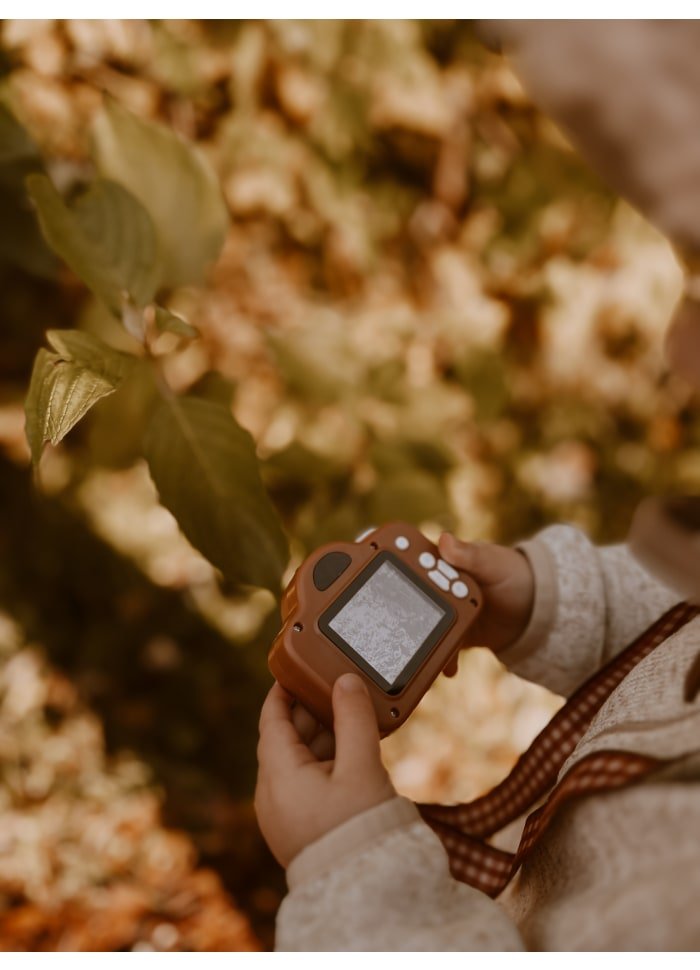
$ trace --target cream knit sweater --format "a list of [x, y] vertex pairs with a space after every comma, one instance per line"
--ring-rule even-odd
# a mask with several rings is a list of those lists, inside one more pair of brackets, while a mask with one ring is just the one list
[[[691, 950], [700, 947], [700, 698], [684, 702], [684, 679], [700, 647], [700, 617], [662, 644], [634, 669], [604, 704], [562, 771], [590, 752], [607, 748], [624, 749], [663, 758], [688, 757], [661, 778], [616, 792], [585, 797], [562, 809], [511, 885], [495, 900], [451, 878], [444, 847], [407, 799], [397, 797], [351, 819], [299, 853], [286, 872], [290, 890], [278, 914], [276, 947], [280, 950], [670, 950]], [[598, 549], [579, 531], [569, 526], [552, 526], [521, 547], [534, 567], [537, 597], [528, 630], [500, 658], [518, 674], [566, 696], [680, 598], [641, 569], [624, 545]]]

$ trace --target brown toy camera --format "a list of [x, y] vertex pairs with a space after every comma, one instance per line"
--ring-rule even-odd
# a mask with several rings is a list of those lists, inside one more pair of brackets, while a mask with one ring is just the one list
[[466, 633], [481, 609], [483, 596], [472, 578], [442, 560], [436, 547], [413, 526], [398, 521], [363, 533], [355, 542], [324, 545], [305, 560], [296, 571], [282, 599], [283, 625], [271, 648], [268, 661], [273, 676], [327, 727], [332, 728], [332, 687], [337, 678], [348, 671], [361, 675], [375, 707], [382, 737], [390, 733], [405, 721], [438, 675], [464, 644]]

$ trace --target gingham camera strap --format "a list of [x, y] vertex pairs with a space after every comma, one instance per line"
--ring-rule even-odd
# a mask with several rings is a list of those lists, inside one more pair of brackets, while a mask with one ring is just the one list
[[[558, 808], [569, 799], [599, 791], [609, 791], [635, 782], [664, 764], [661, 760], [625, 751], [599, 751], [582, 758], [555, 784], [560, 771], [602, 705], [629, 672], [658, 646], [700, 613], [700, 607], [682, 603], [670, 610], [620, 653], [579, 687], [536, 738], [505, 779], [489, 793], [469, 803], [451, 806], [421, 803], [417, 806], [423, 817], [441, 839], [448, 853], [453, 876], [495, 897], [503, 890], [546, 828]], [[528, 816], [517, 851], [513, 853], [497, 849], [485, 840], [522, 815], [549, 792], [546, 801]]]

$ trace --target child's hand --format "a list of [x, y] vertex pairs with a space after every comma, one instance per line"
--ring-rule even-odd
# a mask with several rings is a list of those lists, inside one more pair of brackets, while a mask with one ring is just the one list
[[[487, 646], [497, 653], [519, 638], [528, 624], [534, 600], [534, 579], [531, 568], [526, 557], [516, 550], [493, 544], [481, 542], [463, 542], [446, 532], [441, 537], [438, 545], [442, 557], [448, 562], [472, 575], [478, 582], [484, 597], [484, 603], [481, 613], [469, 631], [468, 646]], [[443, 671], [449, 676], [457, 672], [457, 657]]]
[[353, 674], [345, 674], [337, 680], [333, 688], [334, 736], [326, 730], [301, 706], [292, 707], [293, 698], [276, 682], [271, 689], [261, 712], [258, 752], [259, 767], [255, 806], [261, 831], [276, 858], [285, 868], [301, 850], [346, 820], [396, 795], [381, 759], [376, 716], [368, 693], [360, 677]]

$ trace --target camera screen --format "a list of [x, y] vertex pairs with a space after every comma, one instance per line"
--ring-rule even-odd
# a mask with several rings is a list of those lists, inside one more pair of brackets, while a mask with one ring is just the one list
[[327, 624], [334, 631], [386, 681], [393, 684], [446, 614], [446, 610], [442, 609], [401, 571], [389, 561], [385, 561], [356, 592], [337, 614]]

